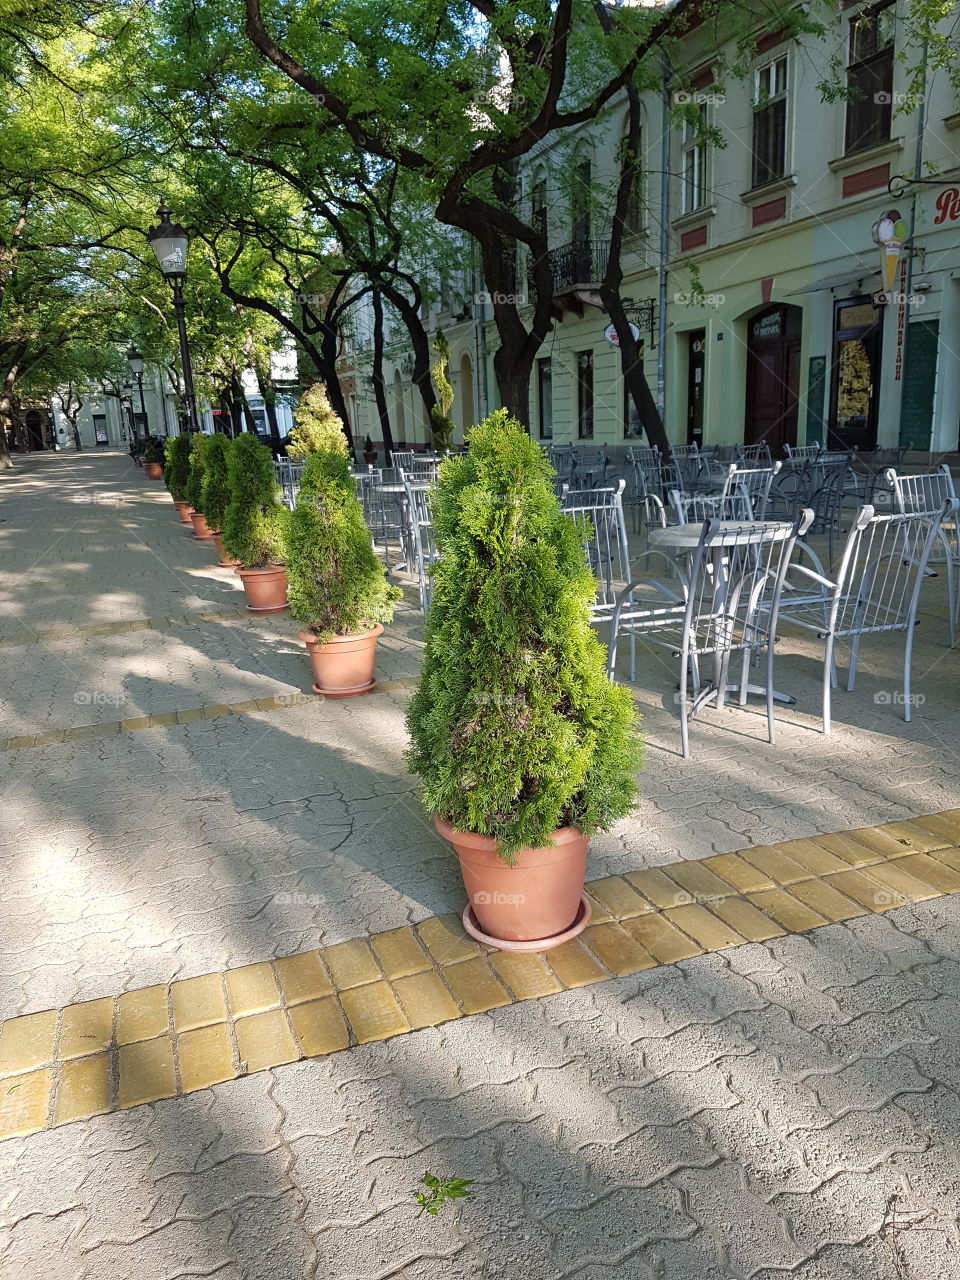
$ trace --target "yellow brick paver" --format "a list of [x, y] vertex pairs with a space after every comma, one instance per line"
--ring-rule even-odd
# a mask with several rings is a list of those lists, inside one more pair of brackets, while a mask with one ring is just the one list
[[45, 1127], [202, 1089], [253, 1072], [405, 1033], [661, 965], [669, 965], [718, 949], [757, 942], [960, 891], [960, 814], [959, 809], [847, 832], [823, 835], [605, 878], [585, 886], [596, 913], [581, 936], [543, 953], [502, 951], [478, 946], [454, 913], [321, 949], [8, 1019], [0, 1028], [0, 1138], [27, 1134]]
[[85, 1058], [72, 1060], [63, 1064], [57, 1089], [54, 1116], [55, 1123], [65, 1123], [76, 1119], [109, 1112], [112, 1107], [112, 1070], [110, 1054], [104, 1053]]
[[209, 974], [172, 983], [172, 994], [174, 1025], [177, 1031], [183, 1031], [225, 1020], [226, 1010], [220, 974]]
[[179, 1056], [183, 1093], [191, 1092], [235, 1077], [236, 1073], [233, 1058], [233, 1051], [226, 1023], [219, 1023], [185, 1032], [178, 1039], [177, 1051]]
[[66, 1059], [82, 1056], [105, 1050], [111, 1045], [113, 1037], [114, 1002], [111, 997], [68, 1006], [64, 1012], [58, 1051], [59, 1058]]
[[392, 984], [411, 1028], [434, 1026], [460, 1017], [460, 1010], [437, 972], [432, 969], [399, 978]]
[[372, 940], [372, 948], [387, 978], [398, 978], [419, 972], [431, 967], [430, 959], [418, 940], [412, 928], [405, 927], [376, 935]]
[[332, 994], [333, 986], [317, 951], [313, 951], [283, 958], [274, 962], [279, 976], [281, 989], [286, 1003], [292, 1005]]
[[409, 1029], [409, 1024], [393, 992], [387, 982], [380, 981], [346, 990], [341, 997], [343, 1007], [357, 1041], [361, 1044], [383, 1039], [399, 1034]]
[[231, 1012], [236, 1016], [259, 1012], [276, 1007], [280, 1002], [280, 994], [279, 987], [270, 964], [265, 962], [245, 966], [227, 971], [225, 976], [228, 1000]]
[[47, 1011], [6, 1020], [0, 1033], [0, 1076], [27, 1071], [53, 1059], [54, 1045], [58, 1016], [57, 1011]]

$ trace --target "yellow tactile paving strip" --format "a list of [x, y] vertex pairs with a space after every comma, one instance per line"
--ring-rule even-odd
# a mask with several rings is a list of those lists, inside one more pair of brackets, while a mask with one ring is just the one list
[[759, 847], [590, 882], [594, 920], [581, 937], [543, 954], [495, 952], [469, 940], [454, 914], [305, 953], [7, 1020], [0, 1030], [0, 1139], [26, 1134], [58, 1124], [189, 1092], [302, 1058], [324, 1055], [485, 1011], [730, 947], [798, 932], [960, 891], [960, 808], [885, 825]]
[[[244, 715], [287, 708], [307, 703], [324, 701], [322, 695], [294, 692], [232, 703], [210, 704], [201, 707], [59, 729], [33, 735], [22, 735], [0, 739], [0, 752], [37, 748], [73, 741], [94, 740], [147, 729], [187, 724], [234, 715]], [[416, 687], [418, 677], [402, 677], [395, 680], [380, 681], [366, 696]]]
[[126, 621], [78, 626], [58, 625], [33, 631], [0, 636], [0, 648], [29, 646], [36, 643], [45, 644], [95, 636], [109, 636], [145, 630], [163, 631], [183, 626], [230, 621], [243, 617], [252, 616], [246, 608], [219, 612], [203, 611], [191, 611], [182, 615], [134, 619]]

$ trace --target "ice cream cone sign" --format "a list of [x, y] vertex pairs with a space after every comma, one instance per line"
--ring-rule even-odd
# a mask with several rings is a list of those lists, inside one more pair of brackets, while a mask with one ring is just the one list
[[873, 225], [873, 238], [880, 248], [883, 289], [885, 293], [890, 293], [894, 286], [901, 248], [909, 234], [908, 224], [901, 218], [899, 211], [894, 209], [883, 214]]

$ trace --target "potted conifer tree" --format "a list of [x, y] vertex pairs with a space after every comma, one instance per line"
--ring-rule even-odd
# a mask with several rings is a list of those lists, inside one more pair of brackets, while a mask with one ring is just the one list
[[330, 435], [330, 428], [335, 426], [338, 431], [343, 432], [343, 423], [330, 405], [325, 389], [321, 383], [315, 383], [306, 390], [293, 414], [295, 425], [289, 434], [286, 450], [289, 457], [305, 457], [320, 448], [325, 448]]
[[223, 567], [236, 567], [236, 561], [228, 557], [222, 543], [221, 535], [230, 493], [228, 475], [228, 456], [232, 441], [222, 433], [216, 432], [207, 438], [201, 507], [218, 553], [218, 562]]
[[377, 451], [369, 434], [367, 434], [364, 440], [363, 453], [363, 457], [366, 464], [372, 466], [377, 460]]
[[277, 612], [286, 607], [287, 581], [284, 565], [286, 525], [289, 513], [280, 501], [270, 450], [251, 433], [243, 433], [233, 441], [228, 454], [228, 481], [230, 493], [221, 536], [226, 553], [237, 562], [236, 572], [242, 580], [249, 610], [256, 612]]
[[190, 452], [190, 469], [186, 492], [187, 501], [191, 510], [190, 518], [194, 528], [195, 538], [203, 540], [211, 540], [214, 532], [209, 528], [203, 509], [203, 494], [206, 472], [207, 445], [211, 437], [200, 431], [192, 436]]
[[331, 697], [357, 696], [374, 688], [377, 639], [393, 616], [396, 601], [402, 597], [401, 588], [388, 584], [384, 567], [375, 554], [350, 472], [348, 447], [338, 416], [331, 411], [324, 424], [313, 423], [314, 447], [306, 459], [295, 509], [289, 521], [287, 563], [291, 616], [307, 625], [298, 637], [306, 644], [314, 673], [313, 692]]
[[152, 440], [146, 440], [141, 456], [144, 472], [149, 479], [159, 480], [164, 478], [164, 459], [157, 444]]
[[163, 472], [163, 478], [177, 509], [182, 524], [192, 525], [189, 515], [190, 505], [187, 499], [187, 488], [189, 484], [191, 439], [189, 434], [184, 433], [178, 436], [168, 439], [165, 446], [165, 464]]
[[642, 751], [637, 713], [629, 690], [607, 679], [603, 647], [591, 628], [589, 610], [596, 588], [584, 552], [584, 530], [562, 511], [551, 482], [552, 471], [543, 451], [503, 409], [472, 430], [468, 456], [445, 459], [432, 503], [437, 550], [421, 682], [410, 703], [407, 720], [412, 742], [408, 757], [438, 830], [456, 850], [469, 899], [463, 923], [478, 938], [504, 948], [542, 950], [572, 937], [590, 918], [582, 892], [590, 833], [606, 829], [634, 806]]

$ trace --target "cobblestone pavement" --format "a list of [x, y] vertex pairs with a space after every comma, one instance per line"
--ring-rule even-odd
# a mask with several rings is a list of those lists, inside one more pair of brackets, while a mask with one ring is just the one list
[[[948, 896], [550, 996], [0, 1144], [0, 1275], [11, 1280], [207, 1276], [519, 1280], [578, 1275], [590, 1280], [775, 1280], [953, 1280], [957, 1278], [960, 900]], [[461, 894], [447, 854], [421, 813], [402, 764], [404, 687], [345, 704], [317, 703], [11, 750], [2, 755], [0, 954], [2, 1018], [340, 942], [458, 908]], [[916, 691], [927, 699], [908, 726], [897, 716], [896, 648], [866, 645], [856, 694], [838, 694], [836, 733], [817, 734], [817, 669], [810, 650], [785, 636], [776, 676], [801, 701], [782, 713], [778, 745], [767, 746], [755, 711], [711, 712], [693, 727], [693, 760], [679, 762], [670, 675], [651, 660], [640, 692], [650, 744], [640, 810], [593, 846], [591, 876], [610, 874], [960, 806], [957, 653], [943, 650], [943, 611], [934, 581], [916, 652]], [[238, 584], [176, 522], [167, 496], [116, 456], [33, 458], [0, 482], [0, 636], [238, 609]], [[302, 691], [308, 676], [288, 618], [234, 619], [4, 646], [3, 734], [11, 736]], [[425, 1170], [476, 1180], [472, 1197], [435, 1218], [416, 1215], [412, 1196]], [[384, 639], [381, 673], [397, 683], [417, 672], [419, 614], [407, 607]]]

